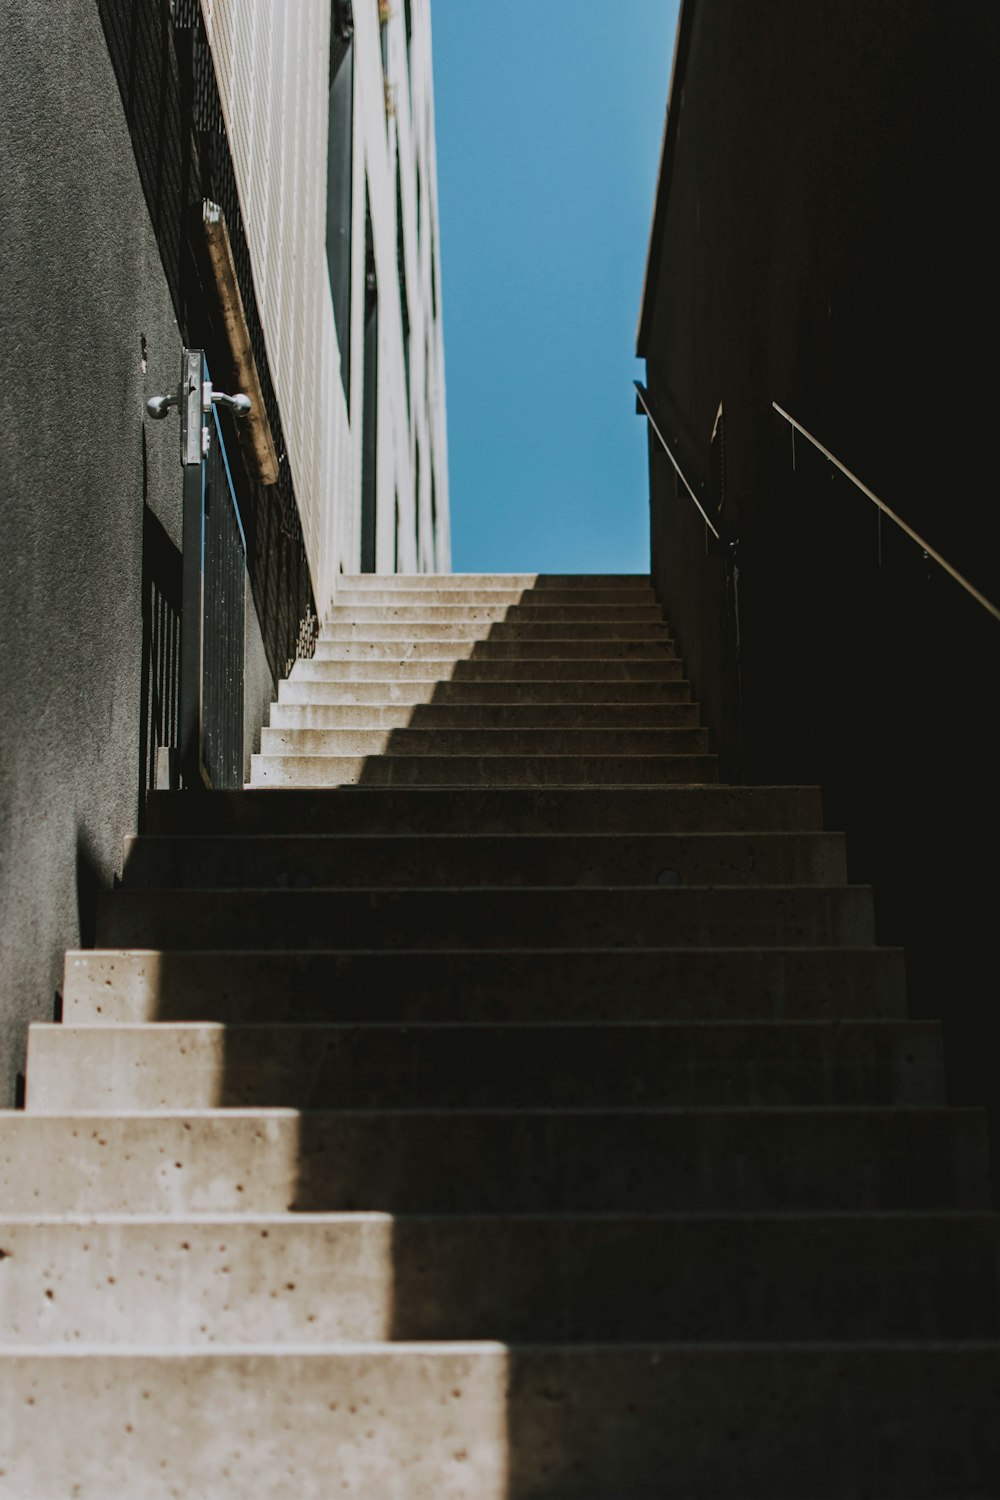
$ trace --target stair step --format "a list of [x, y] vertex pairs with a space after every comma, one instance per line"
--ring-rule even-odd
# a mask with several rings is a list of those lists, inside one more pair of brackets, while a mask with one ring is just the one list
[[456, 707], [466, 710], [476, 706], [499, 708], [597, 707], [616, 719], [621, 706], [644, 709], [648, 706], [688, 704], [691, 698], [690, 683], [681, 677], [670, 681], [510, 681], [434, 680], [380, 681], [342, 680], [335, 676], [317, 677], [285, 679], [279, 684], [279, 704], [336, 705], [349, 706], [364, 705]]
[[322, 790], [281, 790], [268, 793], [216, 792], [194, 798], [183, 792], [153, 793], [148, 802], [147, 825], [152, 833], [319, 833], [394, 834], [414, 833], [525, 834], [552, 832], [664, 832], [819, 831], [822, 827], [821, 800], [818, 788], [701, 785], [664, 787], [387, 789], [368, 786]]
[[451, 608], [465, 610], [480, 607], [518, 608], [540, 612], [564, 608], [580, 611], [597, 611], [599, 618], [604, 610], [644, 611], [653, 607], [662, 620], [663, 615], [651, 586], [576, 588], [534, 590], [520, 586], [495, 586], [455, 585], [436, 589], [401, 587], [383, 589], [339, 587], [332, 607], [326, 614], [327, 619], [340, 609], [370, 608], [384, 614], [399, 608], [415, 607], [425, 609]]
[[608, 731], [698, 728], [700, 723], [699, 707], [694, 703], [615, 705], [611, 711], [605, 704], [431, 704], [421, 705], [305, 703], [288, 702], [284, 696], [270, 707], [270, 725], [276, 728], [323, 728], [458, 730], [577, 730]]
[[671, 682], [683, 679], [682, 662], [661, 653], [648, 659], [595, 655], [584, 642], [585, 652], [577, 658], [555, 659], [550, 654], [534, 661], [516, 653], [505, 659], [498, 646], [490, 658], [478, 655], [472, 660], [449, 657], [446, 662], [433, 659], [329, 659], [320, 657], [295, 662], [289, 680], [297, 682], [356, 682], [405, 683], [411, 681], [439, 681], [447, 664], [451, 682], [488, 683], [570, 683], [611, 682], [621, 684]]
[[420, 1217], [360, 1214], [226, 1217], [185, 1220], [128, 1217], [0, 1219], [0, 1244], [5, 1250], [1, 1347], [91, 1344], [160, 1349], [265, 1342], [318, 1345], [357, 1341], [501, 1340], [555, 1344], [723, 1340], [780, 1341], [998, 1338], [998, 1219], [985, 1214], [901, 1214], [649, 1216]]
[[328, 787], [362, 785], [404, 787], [546, 787], [694, 785], [716, 782], [718, 778], [717, 758], [708, 754], [668, 752], [662, 755], [576, 754], [440, 754], [405, 755], [259, 754], [251, 757], [251, 784], [257, 788]]
[[535, 591], [555, 589], [560, 590], [583, 590], [648, 591], [651, 587], [650, 574], [584, 574], [491, 573], [409, 574], [366, 574], [342, 574], [337, 581], [338, 588], [353, 592], [381, 591], [393, 594], [398, 591], [445, 592], [453, 588], [458, 590], [496, 588]]
[[50, 1112], [283, 1106], [299, 1109], [450, 1108], [612, 1108], [644, 1105], [671, 1107], [944, 1104], [940, 1027], [930, 1022], [783, 1022], [774, 1023], [483, 1024], [363, 1025], [224, 1025], [212, 1023], [90, 1027], [34, 1024], [29, 1031], [26, 1108]]
[[30, 1351], [0, 1355], [4, 1400], [0, 1431], [10, 1492], [21, 1500], [125, 1500], [204, 1495], [209, 1472], [211, 1500], [326, 1500], [333, 1475], [355, 1495], [405, 1500], [526, 1500], [543, 1495], [578, 1500], [629, 1500], [671, 1494], [729, 1500], [781, 1495], [823, 1500], [877, 1494], [880, 1500], [919, 1500], [1000, 1493], [1000, 1451], [995, 1439], [995, 1392], [1000, 1384], [1000, 1344], [659, 1344], [582, 1348], [506, 1347], [495, 1343], [352, 1345], [322, 1349], [227, 1348], [202, 1352]]
[[700, 784], [718, 780], [717, 758], [707, 754], [620, 755], [610, 754], [486, 755], [436, 754], [383, 756], [285, 754], [275, 755], [260, 754], [251, 756], [251, 784], [255, 787], [331, 787], [353, 785], [468, 787], [505, 785], [526, 787], [565, 786]]
[[648, 947], [771, 946], [863, 947], [874, 943], [871, 890], [867, 887], [720, 887], [469, 888], [360, 888], [284, 890], [120, 890], [99, 895], [97, 942], [102, 946], [218, 949], [248, 942], [271, 949], [350, 948], [570, 948], [584, 936], [594, 946]]
[[353, 757], [422, 755], [427, 756], [527, 756], [622, 756], [705, 755], [709, 749], [707, 730], [697, 727], [639, 729], [532, 729], [504, 728], [488, 730], [470, 729], [355, 729], [264, 727], [261, 733], [261, 754], [271, 757], [294, 755]]
[[990, 1194], [984, 1112], [975, 1109], [850, 1108], [811, 1109], [431, 1110], [306, 1112], [276, 1109], [87, 1114], [0, 1113], [0, 1187], [5, 1214], [149, 1214], [171, 1216], [374, 1209], [389, 1213], [603, 1213], [989, 1210]]
[[73, 1024], [135, 1022], [162, 1020], [373, 1022], [565, 1020], [658, 1020], [901, 1019], [906, 1017], [902, 952], [892, 949], [777, 949], [520, 951], [516, 950], [319, 952], [91, 950], [67, 952], [62, 993], [64, 1018]]
[[578, 627], [590, 633], [600, 633], [608, 626], [619, 628], [641, 623], [662, 635], [670, 632], [656, 601], [628, 603], [517, 603], [519, 595], [511, 594], [508, 599], [440, 603], [436, 597], [414, 603], [399, 603], [387, 598], [384, 603], [373, 605], [364, 594], [348, 600], [338, 595], [338, 604], [328, 611], [320, 631], [320, 639], [332, 639], [345, 625], [362, 629], [366, 625], [399, 630], [408, 625], [442, 627], [455, 623], [472, 628], [477, 624], [537, 625], [550, 629], [571, 623], [575, 634]]
[[538, 638], [523, 636], [511, 639], [499, 636], [483, 639], [479, 634], [457, 640], [454, 635], [425, 639], [404, 635], [386, 640], [366, 634], [353, 639], [318, 640], [312, 660], [316, 663], [391, 663], [411, 665], [425, 663], [441, 677], [448, 666], [457, 665], [532, 663], [537, 672], [539, 663], [548, 663], [569, 677], [577, 660], [585, 661], [589, 671], [595, 662], [652, 665], [674, 663], [677, 677], [682, 671], [672, 642], [668, 637], [579, 639], [567, 636]]
[[426, 835], [218, 836], [146, 836], [128, 838], [122, 880], [130, 888], [197, 886], [303, 888], [353, 883], [361, 886], [452, 885], [608, 886], [613, 885], [803, 884], [831, 886], [847, 882], [844, 840], [839, 834], [709, 834], [671, 835], [649, 834]]
[[550, 643], [553, 655], [565, 655], [563, 647], [591, 644], [600, 648], [599, 654], [612, 654], [614, 648], [626, 648], [636, 652], [644, 644], [674, 648], [671, 636], [661, 617], [656, 621], [601, 622], [597, 621], [512, 621], [500, 619], [491, 623], [457, 619], [432, 621], [425, 619], [418, 621], [334, 621], [323, 626], [318, 636], [317, 649], [354, 643], [381, 643], [389, 645], [416, 643], [444, 645], [475, 641], [481, 645], [516, 644], [526, 645], [536, 651]]

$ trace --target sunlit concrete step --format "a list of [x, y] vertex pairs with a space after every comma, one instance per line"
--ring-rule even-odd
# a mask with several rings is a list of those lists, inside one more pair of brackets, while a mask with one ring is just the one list
[[529, 625], [555, 629], [569, 623], [598, 634], [607, 627], [628, 629], [633, 623], [656, 627], [661, 632], [670, 633], [656, 602], [612, 603], [518, 603], [484, 598], [479, 602], [440, 602], [436, 596], [405, 603], [396, 602], [387, 596], [383, 603], [373, 604], [363, 595], [347, 601], [338, 595], [338, 604], [328, 611], [320, 631], [320, 639], [334, 638], [345, 625], [361, 629], [367, 625], [398, 628], [405, 624], [433, 626], [490, 624]]
[[706, 754], [667, 753], [660, 755], [589, 754], [519, 754], [469, 755], [458, 753], [368, 756], [338, 756], [330, 754], [254, 754], [251, 759], [251, 786], [258, 788], [331, 787], [366, 784], [397, 787], [568, 786], [699, 784], [718, 781], [717, 758]]
[[493, 587], [536, 591], [543, 590], [648, 590], [651, 586], [650, 576], [646, 574], [614, 574], [451, 573], [447, 574], [376, 574], [340, 575], [336, 586], [349, 592], [445, 591], [449, 589], [484, 589]]
[[454, 885], [608, 886], [613, 885], [802, 884], [832, 886], [846, 881], [846, 859], [842, 834], [713, 834], [672, 835], [650, 834], [426, 835], [144, 836], [127, 839], [122, 883], [131, 888], [167, 886], [297, 888], [352, 884], [364, 886]]
[[300, 682], [381, 682], [438, 681], [494, 683], [564, 682], [577, 683], [604, 682], [627, 683], [680, 681], [683, 677], [683, 665], [678, 659], [661, 654], [650, 658], [591, 654], [578, 657], [528, 659], [495, 655], [491, 657], [396, 660], [365, 660], [316, 658], [296, 661], [289, 680]]
[[261, 731], [261, 754], [272, 758], [292, 755], [350, 757], [390, 756], [616, 756], [706, 755], [709, 749], [708, 730], [696, 727], [642, 729], [486, 729], [345, 729], [265, 727]]
[[555, 1500], [617, 1500], [670, 1495], [736, 1500], [779, 1495], [828, 1500], [871, 1494], [882, 1500], [930, 1500], [943, 1496], [987, 1496], [1000, 1492], [1000, 1450], [995, 1442], [995, 1392], [1000, 1384], [1000, 1342], [677, 1344], [644, 1341], [636, 1346], [505, 1346], [499, 1343], [355, 1344], [322, 1348], [238, 1347], [199, 1352], [114, 1352], [89, 1344], [78, 1352], [37, 1350], [0, 1355], [0, 1433], [8, 1492], [19, 1500], [168, 1500], [179, 1495], [225, 1500], [325, 1500], [336, 1492], [382, 1500]]
[[566, 642], [626, 643], [636, 645], [641, 642], [673, 645], [669, 631], [662, 618], [646, 621], [596, 622], [592, 620], [546, 621], [514, 621], [499, 619], [493, 622], [478, 622], [467, 618], [400, 622], [384, 617], [380, 620], [363, 622], [339, 621], [325, 625], [320, 631], [317, 647], [346, 642], [459, 642], [469, 640], [484, 642], [518, 642], [535, 645], [553, 642], [556, 648]]
[[457, 707], [562, 707], [585, 706], [616, 714], [621, 706], [638, 707], [687, 703], [691, 700], [690, 683], [681, 677], [668, 681], [576, 681], [541, 679], [534, 681], [412, 680], [346, 681], [334, 675], [321, 678], [314, 674], [310, 679], [294, 677], [279, 684], [278, 704], [363, 706], [367, 705]]
[[820, 792], [816, 787], [698, 785], [665, 787], [535, 788], [495, 787], [394, 789], [373, 787], [263, 791], [250, 797], [244, 792], [213, 792], [193, 798], [186, 792], [153, 793], [146, 806], [149, 832], [205, 834], [209, 833], [318, 834], [333, 832], [364, 834], [489, 834], [586, 833], [819, 831], [823, 828]]
[[592, 588], [549, 588], [538, 590], [517, 586], [451, 586], [434, 589], [405, 588], [379, 589], [338, 588], [332, 605], [324, 618], [330, 618], [337, 610], [371, 609], [380, 613], [403, 608], [416, 608], [422, 610], [449, 609], [463, 610], [481, 608], [521, 609], [542, 612], [564, 609], [581, 612], [613, 610], [618, 611], [643, 611], [654, 608], [661, 619], [664, 613], [652, 587], [647, 583], [646, 587], [634, 585], [618, 588], [607, 586]]
[[61, 990], [65, 1021], [86, 1024], [171, 1020], [272, 1023], [277, 1019], [305, 1022], [527, 1021], [661, 1020], [902, 1019], [906, 1016], [902, 952], [898, 949], [566, 950], [276, 952], [107, 950], [68, 951]]
[[916, 1214], [421, 1217], [362, 1214], [296, 1214], [183, 1220], [128, 1217], [0, 1218], [0, 1348], [91, 1343], [128, 1348], [169, 1348], [269, 1342], [316, 1345], [347, 1341], [492, 1339], [559, 1344], [659, 1340], [850, 1341], [998, 1338], [999, 1218], [984, 1213]]
[[324, 1210], [447, 1213], [803, 1211], [989, 1209], [990, 1197], [985, 1116], [979, 1109], [798, 1108], [786, 1109], [428, 1110], [305, 1112], [277, 1109], [88, 1114], [0, 1113], [0, 1197], [5, 1213], [93, 1213], [179, 1215]]
[[280, 702], [271, 704], [270, 725], [282, 729], [318, 729], [527, 730], [611, 730], [696, 728], [700, 723], [699, 707], [694, 703], [618, 705], [592, 704], [492, 704], [353, 705]]
[[874, 943], [871, 889], [862, 887], [720, 887], [499, 888], [362, 888], [283, 890], [121, 890], [100, 894], [97, 938], [99, 945], [192, 948], [238, 947], [247, 942], [270, 949], [350, 948], [571, 947], [585, 940], [588, 946], [658, 947], [763, 946], [866, 946]]
[[26, 1108], [50, 1112], [277, 1106], [306, 1109], [690, 1106], [938, 1105], [945, 1103], [940, 1032], [935, 1022], [841, 1022], [703, 1023], [399, 1025], [222, 1025], [214, 1023], [78, 1027], [36, 1024], [29, 1029]]
[[454, 634], [432, 639], [416, 639], [405, 634], [390, 639], [372, 638], [378, 633], [367, 631], [354, 639], [319, 640], [312, 660], [317, 663], [373, 661], [439, 664], [491, 662], [549, 663], [572, 666], [579, 659], [646, 663], [677, 660], [673, 644], [668, 637], [627, 638], [607, 637], [582, 639], [568, 635], [540, 638], [473, 635], [467, 638], [459, 638]]

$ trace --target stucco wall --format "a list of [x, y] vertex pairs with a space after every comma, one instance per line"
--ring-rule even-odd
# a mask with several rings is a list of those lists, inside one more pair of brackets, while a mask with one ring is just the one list
[[124, 835], [135, 828], [138, 808], [143, 507], [148, 504], [175, 542], [180, 526], [176, 427], [143, 423], [144, 397], [176, 383], [181, 345], [96, 7], [63, 0], [0, 0], [0, 293], [4, 325], [0, 348], [0, 429], [4, 436], [4, 524], [0, 560], [0, 927], [4, 944], [0, 969], [0, 1101], [9, 1101], [23, 1057], [26, 1021], [50, 1017], [64, 949], [89, 933], [95, 891], [119, 869]]

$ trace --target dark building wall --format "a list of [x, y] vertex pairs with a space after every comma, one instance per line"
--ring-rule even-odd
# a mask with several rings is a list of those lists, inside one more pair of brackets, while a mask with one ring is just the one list
[[725, 524], [739, 543], [734, 565], [706, 555], [704, 529], [688, 500], [676, 498], [667, 462], [651, 455], [653, 566], [727, 765], [751, 780], [820, 780], [829, 824], [848, 828], [853, 878], [875, 881], [881, 941], [906, 943], [913, 1010], [946, 1017], [953, 1098], [997, 1099], [1000, 1028], [981, 975], [993, 973], [991, 933], [997, 881], [981, 855], [998, 831], [992, 719], [1000, 649], [1000, 627], [816, 454], [771, 409], [777, 400], [991, 599], [1000, 599], [1000, 529], [990, 440], [998, 304], [986, 182], [996, 150], [1000, 12], [985, 0], [879, 0], [684, 0], [640, 340], [653, 402], [699, 495], [716, 501], [708, 444], [720, 401], [725, 409]]
[[[83, 4], [0, 0], [0, 289], [5, 324], [0, 349], [0, 409], [7, 461], [0, 579], [0, 1102], [14, 1097], [29, 1020], [50, 1017], [66, 946], [92, 941], [96, 897], [120, 869], [123, 837], [141, 824], [158, 742], [174, 743], [169, 733], [180, 607], [181, 478], [176, 419], [154, 424], [144, 417], [144, 399], [176, 388], [182, 343], [205, 348], [216, 384], [234, 388], [218, 305], [198, 257], [201, 198], [211, 195], [224, 205], [272, 433], [283, 454], [281, 427], [253, 292], [249, 255], [197, 0], [88, 0]], [[294, 489], [286, 463], [275, 487], [257, 484], [242, 461], [235, 428], [223, 417], [248, 545], [244, 746], [248, 765], [279, 676], [316, 612]]]
[[7, 0], [0, 4], [0, 295], [4, 323], [0, 349], [0, 429], [4, 437], [3, 539], [0, 554], [0, 915], [2, 927], [0, 1101], [9, 1102], [23, 1057], [26, 1021], [51, 1017], [63, 947], [89, 935], [96, 891], [120, 868], [123, 837], [136, 827], [139, 798], [143, 537], [154, 536], [167, 551], [180, 540], [180, 493], [176, 425], [143, 423], [144, 398], [176, 384], [181, 355], [177, 327], [96, 6]]

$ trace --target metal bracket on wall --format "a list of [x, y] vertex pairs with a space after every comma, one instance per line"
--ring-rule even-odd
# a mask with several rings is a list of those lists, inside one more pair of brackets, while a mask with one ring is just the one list
[[202, 757], [204, 705], [205, 497], [204, 461], [209, 452], [210, 426], [206, 419], [217, 405], [226, 407], [239, 416], [247, 416], [254, 404], [244, 393], [233, 395], [214, 390], [206, 368], [203, 349], [183, 349], [181, 375], [176, 392], [150, 398], [145, 407], [153, 420], [162, 420], [176, 407], [180, 418], [180, 460], [183, 477], [182, 546], [182, 590], [179, 727], [179, 764], [184, 786], [188, 789], [210, 784]]
[[151, 397], [146, 403], [147, 414], [154, 420], [164, 420], [171, 409], [177, 408], [180, 416], [180, 461], [182, 466], [200, 465], [208, 450], [209, 428], [204, 419], [216, 404], [226, 407], [239, 416], [247, 416], [254, 407], [250, 397], [242, 393], [232, 395], [216, 390], [205, 376], [203, 351], [184, 349], [181, 376], [177, 393]]

